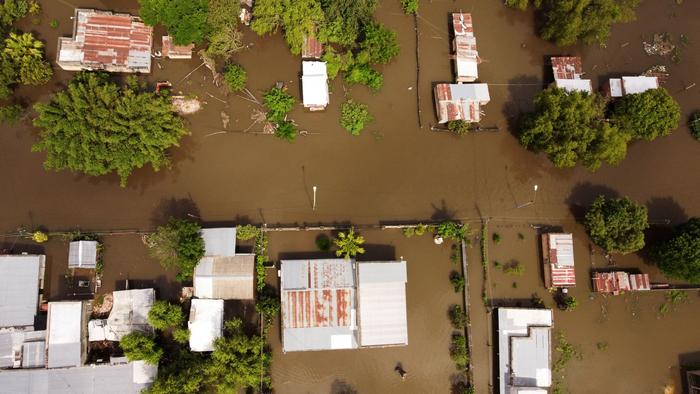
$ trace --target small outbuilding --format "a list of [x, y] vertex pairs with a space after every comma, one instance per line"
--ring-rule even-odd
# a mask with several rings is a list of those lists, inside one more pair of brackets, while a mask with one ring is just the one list
[[611, 98], [618, 98], [630, 94], [636, 94], [659, 88], [659, 79], [655, 76], [637, 76], [635, 77], [631, 77], [611, 78], [607, 86], [608, 90], [607, 92]]
[[46, 339], [47, 365], [48, 368], [78, 367], [84, 363], [85, 357], [85, 349], [83, 324], [86, 317], [84, 303], [79, 301], [63, 301], [61, 302], [49, 302], [48, 307], [47, 340]]
[[560, 288], [573, 287], [576, 285], [574, 261], [573, 234], [567, 233], [548, 233], [542, 235], [543, 268], [544, 274], [545, 287], [550, 288]]
[[438, 119], [438, 123], [444, 123], [459, 120], [471, 123], [480, 122], [482, 115], [481, 106], [488, 104], [490, 101], [490, 96], [487, 84], [480, 83], [464, 84], [454, 84], [440, 83], [435, 86], [434, 92], [436, 111]]
[[191, 351], [202, 352], [214, 351], [214, 341], [223, 335], [223, 328], [224, 301], [213, 299], [192, 299], [189, 317], [188, 326], [190, 333], [189, 343]]
[[551, 60], [553, 73], [556, 87], [571, 92], [579, 91], [591, 94], [593, 91], [591, 80], [582, 78], [583, 74], [582, 61], [580, 57], [552, 57]]
[[452, 13], [453, 37], [452, 45], [456, 82], [473, 82], [478, 79], [478, 65], [480, 61], [478, 54], [471, 13]]
[[304, 35], [302, 46], [302, 59], [319, 59], [322, 57], [324, 49], [322, 43], [314, 36]]
[[45, 356], [46, 352], [46, 331], [39, 331], [9, 330], [7, 331], [0, 331], [0, 368], [44, 368], [46, 364]]
[[615, 295], [630, 291], [647, 291], [651, 289], [651, 285], [648, 274], [632, 274], [622, 271], [614, 271], [612, 272], [595, 272], [592, 277], [593, 287], [595, 292]]
[[0, 328], [30, 328], [34, 326], [40, 300], [39, 290], [44, 288], [45, 255], [0, 255]]
[[236, 230], [235, 226], [230, 228], [207, 228], [201, 230], [201, 235], [204, 241], [205, 247], [205, 256], [210, 256], [225, 257], [234, 256], [236, 253]]
[[68, 268], [76, 268], [95, 269], [97, 264], [98, 242], [96, 241], [80, 240], [82, 241], [74, 241], [69, 243], [69, 249]]
[[403, 346], [408, 344], [407, 323], [406, 292], [407, 273], [405, 260], [395, 262], [361, 262], [357, 263], [358, 273], [358, 285], [359, 315], [358, 319], [360, 346], [365, 347]]
[[317, 111], [324, 110], [329, 103], [329, 93], [327, 79], [328, 81], [326, 62], [318, 61], [302, 61], [302, 89], [303, 103], [304, 107], [312, 111]]
[[182, 45], [178, 45], [174, 44], [171, 37], [167, 35], [162, 37], [162, 55], [164, 58], [175, 59], [191, 59], [192, 57], [193, 50], [195, 46], [194, 44]]
[[255, 269], [255, 254], [236, 254], [235, 256], [221, 257], [207, 256], [201, 259], [195, 269], [193, 281], [194, 287], [194, 296], [199, 298], [231, 300], [253, 300], [255, 291], [254, 273]]

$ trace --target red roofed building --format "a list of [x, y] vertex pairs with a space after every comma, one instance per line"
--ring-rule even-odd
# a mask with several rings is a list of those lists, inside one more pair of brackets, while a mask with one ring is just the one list
[[88, 9], [76, 9], [74, 20], [74, 30], [72, 38], [61, 37], [58, 41], [57, 63], [62, 69], [71, 71], [88, 70], [103, 70], [111, 72], [131, 72], [150, 73], [151, 65], [152, 27], [145, 25], [140, 18], [126, 14], [116, 14], [111, 12]]
[[452, 49], [454, 53], [455, 70], [457, 82], [474, 82], [478, 77], [477, 65], [481, 62], [478, 55], [471, 14], [467, 13], [452, 13], [452, 20], [454, 37], [452, 44]]
[[482, 115], [481, 106], [486, 104], [490, 101], [490, 97], [487, 84], [450, 84], [442, 83], [435, 86], [434, 91], [436, 110], [438, 119], [438, 123], [446, 123], [450, 121], [459, 120], [465, 121], [471, 123], [480, 121]]
[[591, 80], [581, 78], [583, 75], [582, 62], [580, 57], [552, 57], [551, 60], [555, 83], [558, 88], [566, 90], [570, 92], [577, 91], [592, 93], [592, 85]]
[[592, 279], [594, 291], [596, 292], [616, 295], [628, 291], [646, 291], [651, 289], [651, 286], [648, 274], [631, 274], [621, 271], [616, 271], [614, 272], [595, 272]]
[[195, 45], [194, 44], [184, 45], [179, 46], [174, 44], [170, 36], [162, 36], [162, 55], [164, 58], [177, 59], [191, 59], [193, 50]]
[[323, 45], [317, 38], [305, 35], [303, 39], [302, 48], [302, 59], [319, 59], [322, 57], [324, 48], [323, 49]]
[[548, 288], [554, 288], [573, 287], [576, 285], [574, 264], [574, 259], [573, 238], [572, 234], [554, 233], [542, 234], [543, 267], [545, 286]]

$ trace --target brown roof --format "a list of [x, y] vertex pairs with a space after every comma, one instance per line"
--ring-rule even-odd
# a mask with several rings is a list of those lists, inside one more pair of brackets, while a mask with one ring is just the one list
[[551, 59], [553, 72], [555, 79], [579, 79], [583, 72], [582, 66], [582, 62], [580, 57], [552, 57]]
[[473, 35], [473, 27], [472, 18], [470, 13], [452, 13], [453, 30], [455, 35]]
[[162, 56], [166, 58], [182, 59], [184, 58], [188, 59], [192, 58], [192, 52], [194, 48], [195, 44], [183, 45], [175, 45], [172, 41], [170, 37], [166, 35], [162, 37]]
[[317, 38], [313, 37], [304, 36], [304, 39], [302, 47], [302, 58], [310, 58], [319, 59], [323, 54], [323, 46], [321, 42]]

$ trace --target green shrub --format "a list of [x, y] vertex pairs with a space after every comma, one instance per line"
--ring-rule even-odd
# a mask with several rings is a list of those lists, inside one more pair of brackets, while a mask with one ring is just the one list
[[403, 9], [406, 14], [413, 14], [417, 13], [419, 6], [419, 0], [400, 0]]
[[246, 225], [240, 225], [236, 226], [236, 238], [243, 241], [252, 239], [256, 237], [260, 234], [260, 229], [253, 225], [248, 224]]
[[452, 271], [450, 275], [450, 281], [453, 286], [455, 292], [460, 292], [464, 290], [466, 282], [465, 283], [465, 278], [461, 274], [456, 271]]
[[288, 112], [290, 112], [296, 103], [296, 99], [287, 93], [282, 88], [274, 87], [265, 92], [263, 96], [263, 103], [268, 108], [267, 119], [272, 122], [277, 123], [284, 120]]
[[469, 321], [468, 317], [461, 305], [454, 305], [450, 308], [449, 313], [450, 321], [455, 329], [464, 329]]
[[23, 112], [23, 108], [19, 105], [13, 104], [15, 105], [0, 106], [0, 123], [9, 124], [15, 124], [20, 118]]
[[133, 361], [142, 360], [149, 364], [156, 365], [158, 364], [163, 355], [163, 350], [156, 344], [154, 335], [144, 333], [140, 331], [135, 331], [131, 333], [123, 336], [119, 344], [120, 347], [129, 361]]
[[159, 300], [154, 302], [148, 314], [148, 323], [153, 327], [159, 330], [165, 330], [181, 326], [184, 320], [184, 315], [180, 306], [171, 304], [168, 302], [163, 300]]
[[435, 231], [436, 235], [448, 240], [458, 241], [465, 240], [469, 236], [470, 232], [470, 228], [468, 224], [462, 224], [452, 221], [446, 221], [441, 223], [435, 227]]
[[317, 247], [320, 251], [326, 252], [330, 250], [331, 246], [331, 241], [329, 237], [325, 235], [320, 235], [320, 236], [316, 238], [315, 242]]
[[57, 29], [59, 26], [60, 25], [58, 20], [54, 19], [52, 19], [49, 24], [49, 26], [53, 29]]
[[367, 123], [373, 121], [373, 117], [369, 112], [366, 105], [352, 101], [354, 100], [348, 100], [341, 105], [341, 117], [340, 122], [341, 126], [351, 133], [353, 135], [358, 136], [364, 128]]
[[461, 135], [468, 133], [470, 130], [471, 125], [470, 123], [463, 120], [452, 120], [447, 123], [447, 129], [452, 132], [456, 134]]
[[177, 343], [182, 344], [187, 344], [189, 341], [190, 336], [190, 332], [189, 329], [179, 327], [174, 330], [173, 330], [172, 334], [173, 338]]
[[290, 121], [279, 121], [276, 128], [274, 132], [274, 136], [278, 138], [289, 142], [293, 142], [298, 134], [298, 130], [295, 124]]
[[204, 242], [200, 234], [201, 228], [197, 223], [190, 221], [175, 218], [171, 218], [167, 225], [158, 227], [155, 233], [146, 236], [145, 239], [150, 256], [158, 260], [164, 268], [179, 268], [178, 279], [183, 280], [191, 278], [195, 267], [204, 255]]
[[334, 243], [338, 249], [336, 252], [336, 256], [345, 258], [346, 259], [354, 258], [358, 254], [363, 254], [366, 250], [361, 246], [365, 241], [361, 235], [355, 235], [354, 228], [352, 228], [347, 232], [339, 232], [337, 237], [334, 241]]
[[492, 241], [493, 239], [494, 244], [500, 244], [501, 240], [501, 235], [499, 233], [495, 233], [495, 231], [492, 236]]
[[458, 370], [463, 370], [467, 369], [469, 362], [469, 355], [466, 338], [462, 334], [457, 334], [452, 336], [452, 341], [451, 345], [450, 352], [451, 357], [455, 364]]
[[515, 261], [510, 264], [506, 266], [503, 267], [503, 272], [508, 275], [517, 276], [521, 276], [524, 274], [525, 268], [520, 262]]
[[364, 85], [376, 92], [376, 91], [380, 90], [383, 85], [383, 78], [382, 74], [375, 70], [370, 65], [361, 63], [351, 66], [345, 75], [345, 81], [350, 85], [360, 84]]
[[694, 138], [700, 140], [700, 111], [695, 111], [690, 116], [688, 125]]
[[239, 91], [245, 88], [247, 80], [247, 74], [245, 70], [240, 65], [234, 64], [228, 64], [225, 68], [223, 76], [227, 86], [232, 91]]

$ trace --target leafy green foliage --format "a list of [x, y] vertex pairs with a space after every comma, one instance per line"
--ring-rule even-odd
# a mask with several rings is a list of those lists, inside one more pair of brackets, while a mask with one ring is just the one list
[[263, 94], [263, 103], [268, 108], [267, 117], [269, 121], [277, 123], [282, 121], [286, 118], [287, 113], [291, 111], [296, 102], [295, 98], [282, 89], [277, 87], [273, 87]]
[[505, 0], [505, 4], [510, 7], [516, 8], [521, 10], [524, 11], [527, 9], [531, 2], [536, 6], [539, 7], [542, 1], [542, 0]]
[[694, 138], [700, 140], [700, 111], [696, 111], [691, 114], [691, 115], [688, 122], [688, 126]]
[[468, 224], [462, 224], [452, 221], [445, 221], [435, 226], [435, 234], [438, 236], [448, 240], [458, 241], [465, 240], [470, 234], [471, 230]]
[[236, 226], [236, 238], [243, 241], [252, 239], [258, 237], [260, 234], [260, 229], [253, 225], [247, 224], [249, 225], [240, 225]]
[[650, 141], [662, 136], [667, 136], [678, 127], [681, 115], [680, 105], [662, 88], [648, 90], [642, 93], [626, 95], [614, 101], [612, 111], [611, 118], [618, 126], [620, 130], [636, 138], [642, 138]]
[[450, 355], [456, 366], [458, 370], [464, 370], [468, 368], [469, 362], [469, 355], [466, 338], [460, 334], [456, 334], [452, 336], [452, 341], [450, 351]]
[[274, 132], [275, 137], [289, 142], [293, 142], [298, 134], [298, 130], [296, 126], [293, 122], [289, 121], [279, 121], [276, 128]]
[[209, 382], [213, 383], [217, 392], [237, 392], [244, 389], [259, 387], [261, 377], [265, 371], [265, 364], [270, 362], [269, 355], [263, 352], [264, 339], [256, 335], [249, 336], [244, 333], [241, 319], [236, 319], [225, 322], [226, 335], [217, 339], [214, 344], [215, 349], [211, 356], [211, 362], [205, 367]]
[[320, 236], [316, 238], [315, 243], [319, 251], [326, 252], [330, 250], [331, 246], [331, 241], [329, 237], [325, 235], [320, 235]]
[[180, 118], [173, 112], [169, 98], [150, 92], [140, 92], [134, 78], [123, 88], [109, 81], [109, 76], [105, 73], [82, 72], [77, 74], [64, 91], [56, 93], [48, 104], [36, 104], [34, 108], [39, 113], [33, 124], [43, 129], [40, 134], [41, 140], [31, 149], [48, 152], [44, 165], [48, 169], [58, 170], [67, 169], [95, 176], [116, 172], [119, 176], [121, 185], [125, 186], [131, 171], [148, 163], [156, 170], [171, 164], [166, 151], [173, 146], [177, 146], [181, 137], [189, 133]]
[[505, 274], [513, 276], [520, 276], [524, 275], [525, 268], [524, 265], [517, 261], [513, 261], [512, 263], [502, 266], [502, 269]]
[[464, 329], [467, 325], [469, 321], [468, 316], [464, 310], [461, 305], [452, 305], [449, 310], [449, 315], [452, 326], [456, 329]]
[[209, 30], [209, 26], [207, 22], [208, 14], [208, 0], [139, 0], [140, 10], [140, 14], [145, 23], [152, 26], [158, 24], [165, 26], [174, 43], [178, 45], [186, 45], [192, 43], [198, 44], [203, 42]]
[[157, 365], [162, 357], [163, 355], [163, 350], [156, 344], [154, 336], [140, 331], [135, 331], [131, 333], [123, 336], [119, 344], [120, 347], [129, 361], [143, 360], [147, 363]]
[[266, 330], [270, 328], [274, 320], [280, 313], [280, 302], [279, 297], [271, 288], [265, 288], [266, 291], [261, 292], [255, 306], [257, 312], [264, 317], [264, 326]]
[[700, 283], [700, 218], [692, 218], [687, 222], [681, 225], [676, 228], [673, 235], [670, 239], [655, 246], [652, 255], [663, 273], [668, 277], [687, 281], [693, 283]]
[[583, 92], [569, 92], [555, 87], [551, 87], [538, 94], [535, 98], [535, 111], [525, 118], [520, 127], [520, 143], [528, 149], [546, 153], [556, 167], [574, 167], [579, 161], [592, 171], [598, 169], [603, 161], [613, 165], [619, 163], [626, 155], [628, 142], [631, 138], [628, 134], [619, 132], [614, 126], [604, 121], [605, 103], [596, 95], [589, 95]]
[[17, 34], [11, 31], [6, 39], [5, 38], [3, 53], [18, 72], [19, 77], [17, 82], [27, 85], [42, 85], [46, 83], [51, 79], [53, 72], [48, 62], [44, 58], [44, 44], [35, 38], [32, 33]]
[[615, 253], [626, 254], [640, 250], [644, 247], [644, 231], [649, 227], [648, 220], [647, 208], [627, 198], [607, 199], [603, 196], [598, 196], [585, 215], [584, 224], [589, 235], [594, 243], [602, 248], [608, 253]]
[[261, 231], [256, 240], [254, 247], [254, 253], [256, 256], [256, 287], [258, 291], [262, 291], [265, 286], [265, 280], [266, 276], [265, 265], [269, 260], [268, 251], [268, 246], [269, 240], [267, 234]]
[[361, 84], [366, 86], [376, 92], [376, 91], [380, 90], [383, 85], [383, 75], [367, 64], [355, 64], [349, 67], [345, 76], [345, 81], [352, 85], [357, 84]]
[[363, 254], [366, 250], [360, 245], [363, 245], [365, 241], [364, 237], [359, 235], [355, 236], [354, 228], [352, 228], [347, 232], [339, 232], [337, 238], [334, 239], [334, 244], [338, 249], [336, 252], [336, 256], [345, 258], [346, 259], [354, 258], [358, 254]]
[[283, 28], [286, 41], [290, 47], [291, 52], [296, 55], [300, 54], [305, 36], [315, 37], [317, 28], [324, 23], [325, 17], [319, 0], [299, 0], [295, 1], [287, 0], [258, 0], [253, 10], [253, 21], [250, 26], [258, 35], [263, 35], [276, 32], [279, 27]]
[[0, 25], [4, 29], [10, 26], [16, 21], [26, 16], [29, 12], [30, 5], [28, 0], [4, 0], [3, 4], [0, 4]]
[[326, 17], [327, 24], [322, 28], [321, 37], [329, 42], [349, 47], [354, 46], [365, 26], [372, 22], [372, 15], [378, 3], [377, 0], [321, 0], [321, 4]]
[[190, 352], [189, 349], [182, 349], [172, 354], [168, 354], [168, 362], [159, 366], [158, 374], [156, 379], [152, 385], [142, 392], [146, 394], [170, 394], [174, 393], [183, 394], [198, 394], [203, 390], [207, 376], [205, 375], [206, 367], [209, 362], [209, 358], [202, 354]]
[[463, 120], [452, 120], [447, 123], [447, 129], [452, 132], [459, 135], [463, 135], [469, 132], [470, 130], [471, 125], [470, 123]]
[[419, 0], [400, 0], [401, 5], [403, 9], [406, 14], [416, 14], [418, 10], [419, 6]]
[[348, 100], [341, 105], [341, 115], [340, 122], [341, 126], [351, 133], [353, 135], [358, 136], [364, 128], [366, 124], [373, 121], [373, 117], [369, 112], [366, 105], [352, 101], [354, 100]]
[[172, 331], [172, 336], [176, 343], [181, 344], [186, 344], [189, 342], [190, 334], [190, 330], [185, 328], [180, 327], [176, 328]]
[[334, 50], [332, 46], [328, 46], [325, 50], [325, 52], [322, 57], [322, 60], [326, 62], [328, 78], [332, 80], [335, 79], [339, 72], [343, 71], [344, 72], [348, 70], [354, 59], [353, 58], [352, 52], [348, 51], [343, 54], [338, 53]]
[[450, 275], [450, 283], [452, 284], [453, 288], [456, 293], [461, 292], [464, 290], [466, 283], [464, 276], [459, 273], [456, 271], [452, 271]]
[[20, 105], [14, 104], [15, 105], [0, 106], [0, 123], [9, 124], [13, 124], [17, 122], [20, 118], [24, 110]]
[[559, 332], [557, 336], [557, 343], [555, 349], [559, 355], [553, 366], [553, 371], [559, 373], [563, 373], [566, 367], [570, 361], [574, 358], [578, 359], [582, 359], [582, 354], [579, 348], [568, 342], [563, 332]]
[[179, 268], [178, 280], [185, 280], [191, 278], [195, 267], [204, 255], [204, 242], [200, 234], [201, 228], [197, 223], [190, 221], [175, 218], [171, 218], [165, 226], [161, 226], [157, 228], [156, 232], [146, 236], [145, 240], [151, 257], [157, 259], [164, 268]]
[[572, 311], [576, 309], [578, 305], [578, 302], [576, 298], [572, 296], [566, 296], [563, 300], [563, 309], [566, 311]]
[[379, 23], [369, 23], [364, 30], [364, 37], [360, 44], [360, 50], [357, 56], [357, 61], [363, 64], [367, 63], [374, 64], [378, 63], [383, 64], [389, 63], [393, 58], [399, 54], [399, 46], [397, 42], [397, 34]]
[[207, 18], [208, 30], [207, 39], [209, 43], [205, 54], [211, 58], [220, 57], [227, 58], [244, 48], [242, 41], [243, 34], [237, 28], [240, 12], [240, 4], [238, 0], [208, 0], [208, 7]]
[[494, 243], [495, 244], [500, 244], [500, 243], [502, 240], [502, 238], [500, 234], [496, 232], [494, 232], [492, 236], [492, 240]]
[[229, 64], [225, 66], [224, 75], [224, 80], [231, 91], [239, 91], [245, 88], [247, 80], [247, 74], [245, 70], [239, 65], [233, 64]]
[[182, 325], [184, 320], [184, 316], [181, 308], [179, 305], [175, 305], [163, 300], [158, 300], [154, 302], [148, 314], [148, 323], [157, 330], [165, 330], [178, 327]]

